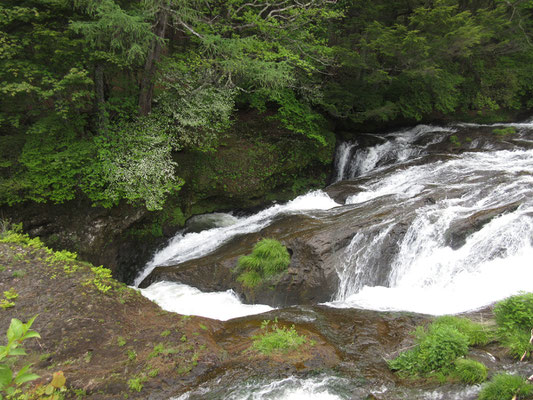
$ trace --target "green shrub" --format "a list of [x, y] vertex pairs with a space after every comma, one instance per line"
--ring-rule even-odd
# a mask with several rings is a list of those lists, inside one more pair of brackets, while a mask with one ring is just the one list
[[476, 384], [484, 382], [487, 378], [487, 369], [485, 365], [479, 362], [469, 359], [457, 359], [455, 362], [455, 375], [463, 382], [469, 384]]
[[302, 345], [306, 342], [306, 337], [297, 333], [293, 324], [290, 328], [283, 327], [279, 327], [276, 319], [273, 325], [269, 325], [271, 321], [267, 320], [263, 321], [261, 328], [264, 332], [263, 334], [254, 336], [252, 337], [253, 341], [253, 348], [263, 354], [267, 355], [276, 352], [287, 352], [295, 349]]
[[529, 342], [531, 335], [531, 329], [533, 329], [533, 293], [525, 293], [520, 295], [510, 297], [498, 303], [494, 309], [494, 314], [498, 328], [498, 332], [502, 345], [508, 348], [512, 356], [517, 358], [521, 358], [523, 354], [529, 355], [533, 350], [533, 346]]
[[458, 147], [462, 146], [461, 145], [461, 141], [460, 143], [459, 139], [457, 135], [451, 135], [449, 139], [452, 145]]
[[459, 331], [453, 326], [441, 323], [437, 324], [433, 323], [426, 329], [420, 327], [415, 331], [416, 341], [416, 346], [412, 349], [402, 353], [395, 359], [389, 361], [389, 367], [393, 370], [397, 371], [404, 375], [411, 376], [427, 376], [436, 372], [441, 372], [448, 376], [454, 369], [454, 363], [456, 359], [467, 354], [469, 340], [467, 336]]
[[486, 327], [467, 318], [464, 318], [452, 316], [443, 316], [438, 318], [434, 321], [434, 325], [446, 325], [455, 327], [458, 331], [462, 333], [468, 337], [469, 343], [470, 346], [483, 345], [487, 344], [491, 340], [491, 336], [489, 331]]
[[267, 279], [280, 273], [286, 270], [290, 262], [290, 256], [288, 250], [279, 241], [272, 239], [263, 239], [255, 245], [251, 254], [239, 257], [237, 266], [237, 270], [241, 272], [237, 280], [245, 286], [252, 288], [258, 285], [263, 279]]
[[512, 331], [516, 329], [524, 330], [529, 330], [533, 328], [533, 293], [525, 293], [523, 294], [510, 297], [498, 303], [494, 309], [495, 318], [499, 328], [508, 331]]
[[532, 394], [533, 390], [532, 386], [527, 383], [526, 380], [519, 376], [502, 373], [495, 376], [489, 383], [484, 386], [479, 395], [478, 400], [511, 400], [516, 395], [518, 399], [522, 399]]
[[508, 135], [517, 133], [516, 132], [516, 128], [512, 127], [508, 127], [504, 128], [494, 128], [492, 132], [500, 138], [503, 138]]

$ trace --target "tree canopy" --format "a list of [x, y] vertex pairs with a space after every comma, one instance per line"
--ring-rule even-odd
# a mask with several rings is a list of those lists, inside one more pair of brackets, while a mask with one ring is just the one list
[[331, 138], [331, 121], [360, 124], [401, 119], [414, 121], [455, 113], [476, 115], [508, 110], [519, 110], [531, 107], [533, 51], [533, 2], [524, 0], [379, 0], [375, 1], [319, 0], [223, 0], [4, 0], [0, 8], [0, 204], [12, 204], [28, 200], [60, 202], [86, 195], [96, 205], [111, 206], [122, 200], [144, 203], [149, 209], [161, 208], [168, 194], [176, 192], [184, 184], [172, 155], [180, 151], [210, 151], [216, 148], [239, 110], [254, 109], [277, 122], [291, 134], [301, 135], [317, 146], [324, 146]]

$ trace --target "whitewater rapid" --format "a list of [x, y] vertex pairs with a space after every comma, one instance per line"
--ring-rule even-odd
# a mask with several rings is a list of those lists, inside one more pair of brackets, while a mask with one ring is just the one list
[[[230, 214], [211, 215], [211, 228], [193, 232], [187, 231], [179, 232], [165, 248], [156, 253], [135, 281], [137, 286], [156, 266], [176, 264], [208, 254], [233, 238], [262, 230], [282, 214], [304, 213], [314, 218], [335, 218], [339, 208], [368, 210], [391, 217], [377, 218], [369, 230], [347, 226], [354, 234], [335, 267], [339, 276], [339, 287], [334, 299], [326, 304], [333, 307], [353, 307], [377, 310], [411, 311], [436, 315], [458, 313], [479, 308], [521, 291], [533, 291], [533, 269], [528, 265], [533, 256], [533, 150], [517, 147], [513, 150], [495, 150], [491, 143], [479, 144], [484, 138], [472, 140], [469, 146], [473, 150], [461, 153], [448, 153], [430, 157], [435, 145], [445, 143], [461, 129], [501, 127], [513, 126], [518, 132], [512, 137], [515, 142], [531, 143], [533, 138], [533, 122], [484, 126], [463, 124], [447, 127], [422, 125], [375, 138], [375, 145], [362, 147], [354, 143], [342, 143], [337, 147], [335, 180], [356, 182], [357, 189], [340, 205], [323, 191], [311, 192], [285, 204], [277, 204], [251, 216], [237, 217]], [[271, 309], [264, 305], [244, 305], [233, 292], [203, 293], [191, 287], [177, 283], [163, 282], [142, 290], [143, 294], [157, 302], [166, 310], [223, 319], [263, 312]], [[391, 261], [384, 267], [380, 257], [384, 253], [392, 253]], [[403, 232], [392, 249], [389, 237], [399, 231]], [[385, 275], [383, 282], [376, 283], [377, 270]], [[476, 225], [475, 221], [485, 214], [492, 215]]]
[[[171, 239], [167, 246], [156, 253], [153, 258], [135, 280], [135, 286], [139, 285], [150, 273], [156, 267], [162, 265], [176, 264], [208, 254], [233, 238], [237, 236], [259, 231], [270, 224], [277, 216], [302, 213], [313, 217], [313, 211], [326, 210], [340, 206], [323, 191], [317, 190], [301, 196], [287, 203], [274, 205], [256, 214], [246, 217], [235, 217], [230, 214], [219, 213], [215, 216], [207, 215], [214, 227], [197, 232], [180, 232]], [[262, 313], [273, 309], [269, 306], [261, 304], [248, 305], [243, 303], [233, 291], [205, 293], [188, 285], [169, 282], [159, 282], [151, 285], [145, 289], [140, 289], [141, 293], [155, 302], [165, 310], [184, 314], [202, 316], [222, 320]]]

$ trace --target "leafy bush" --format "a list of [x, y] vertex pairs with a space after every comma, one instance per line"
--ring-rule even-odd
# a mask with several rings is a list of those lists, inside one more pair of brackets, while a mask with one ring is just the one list
[[455, 360], [467, 354], [469, 341], [468, 337], [453, 326], [442, 323], [437, 324], [433, 323], [426, 329], [420, 327], [415, 331], [416, 341], [416, 346], [412, 349], [402, 353], [395, 359], [389, 361], [389, 367], [393, 370], [399, 371], [402, 374], [410, 376], [427, 376], [434, 372], [440, 371], [448, 375], [453, 371]]
[[527, 330], [533, 328], [533, 293], [525, 293], [523, 294], [510, 297], [498, 303], [494, 309], [495, 318], [499, 328], [508, 331], [512, 331], [516, 329], [525, 329]]
[[290, 262], [290, 256], [287, 249], [279, 241], [272, 239], [263, 239], [255, 245], [251, 254], [239, 257], [237, 268], [241, 273], [237, 279], [240, 282], [245, 286], [252, 288], [258, 285], [263, 279], [267, 279], [286, 270]]
[[526, 382], [526, 380], [519, 376], [502, 373], [495, 376], [488, 384], [484, 386], [479, 395], [478, 400], [511, 400], [516, 395], [518, 399], [526, 398], [524, 397], [533, 394], [533, 387]]
[[487, 369], [485, 365], [479, 362], [469, 359], [457, 359], [455, 362], [455, 373], [460, 380], [465, 383], [470, 384], [475, 384], [484, 382], [487, 378]]
[[252, 337], [253, 341], [253, 348], [263, 354], [269, 355], [275, 352], [287, 352], [295, 349], [302, 345], [306, 342], [306, 337], [297, 333], [293, 324], [290, 328], [283, 327], [279, 327], [276, 319], [273, 325], [270, 325], [270, 320], [263, 321], [261, 328], [264, 332], [263, 334], [254, 336]]
[[488, 329], [482, 325], [471, 320], [467, 318], [464, 318], [452, 316], [443, 316], [436, 319], [433, 324], [436, 325], [446, 325], [455, 327], [457, 330], [468, 337], [469, 343], [470, 346], [483, 345], [487, 344], [491, 340], [491, 335]]
[[531, 329], [533, 329], [533, 293], [525, 293], [520, 295], [510, 297], [498, 303], [494, 310], [495, 319], [499, 329], [499, 334], [501, 343], [510, 350], [511, 354], [517, 358], [521, 358], [523, 354], [529, 355], [533, 350], [533, 346], [529, 342], [531, 335]]

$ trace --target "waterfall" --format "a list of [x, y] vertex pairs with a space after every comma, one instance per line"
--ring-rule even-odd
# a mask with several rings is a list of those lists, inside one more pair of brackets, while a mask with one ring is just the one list
[[[362, 204], [372, 208], [372, 203], [386, 196], [392, 199], [390, 207], [405, 208], [405, 213], [412, 213], [412, 219], [397, 247], [386, 278], [377, 285], [372, 281], [375, 261], [387, 249], [383, 247], [384, 239], [395, 225], [395, 220], [387, 221], [373, 237], [365, 237], [365, 232], [357, 233], [348, 247], [338, 268], [341, 285], [332, 306], [351, 306], [387, 310], [406, 310], [436, 314], [455, 313], [480, 307], [520, 291], [533, 289], [533, 268], [528, 264], [533, 254], [533, 150], [517, 150], [480, 153], [465, 153], [450, 160], [395, 170], [366, 182], [366, 190], [347, 199], [347, 204]], [[423, 206], [412, 210], [412, 204], [422, 196], [432, 199]], [[462, 233], [465, 237], [453, 246], [453, 237]], [[484, 218], [485, 214], [494, 214], [492, 218]]]
[[444, 127], [428, 125], [419, 125], [412, 128], [395, 132], [390, 134], [381, 136], [375, 135], [365, 135], [373, 138], [381, 143], [373, 146], [358, 147], [358, 143], [343, 142], [338, 146], [335, 158], [336, 177], [335, 182], [347, 179], [351, 179], [366, 174], [383, 166], [402, 162], [419, 156], [425, 154], [425, 150], [431, 145], [440, 142], [449, 136], [450, 133], [454, 133], [457, 129], [453, 127]]
[[[516, 124], [480, 125], [462, 124], [446, 127], [422, 125], [381, 136], [374, 135], [357, 143], [375, 143], [364, 147], [356, 143], [341, 143], [337, 148], [335, 164], [337, 182], [333, 188], [346, 202], [340, 205], [323, 191], [315, 191], [284, 204], [276, 204], [258, 213], [246, 217], [218, 214], [195, 218], [187, 229], [177, 234], [164, 249], [157, 252], [136, 280], [137, 286], [156, 266], [177, 264], [204, 256], [216, 250], [233, 238], [261, 230], [283, 215], [301, 213], [346, 230], [348, 244], [335, 251], [335, 266], [339, 279], [338, 290], [329, 305], [335, 307], [358, 307], [379, 310], [405, 310], [433, 314], [457, 313], [481, 307], [518, 292], [533, 290], [533, 269], [528, 264], [533, 255], [533, 157], [532, 122]], [[180, 283], [158, 282], [142, 292], [153, 299], [168, 310], [226, 319], [267, 310], [266, 306], [255, 305], [248, 309], [232, 291], [206, 294]], [[465, 146], [470, 152], [449, 152], [449, 137], [456, 133], [464, 138], [472, 136]], [[493, 127], [514, 126], [517, 132], [504, 140], [493, 136]], [[192, 303], [199, 306], [193, 310], [188, 306]]]
[[298, 197], [283, 205], [277, 204], [251, 216], [231, 219], [224, 217], [225, 223], [221, 226], [197, 232], [178, 232], [170, 241], [165, 248], [158, 251], [135, 280], [135, 286], [139, 285], [150, 273], [156, 266], [176, 264], [208, 254], [236, 236], [258, 231], [270, 224], [277, 215], [283, 214], [311, 212], [315, 210], [327, 210], [340, 205], [334, 201], [325, 193], [319, 190]]

